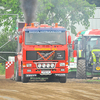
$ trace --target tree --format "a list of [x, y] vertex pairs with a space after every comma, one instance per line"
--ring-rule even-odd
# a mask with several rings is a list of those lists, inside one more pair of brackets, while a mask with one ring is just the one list
[[[39, 21], [41, 23], [45, 23], [49, 24], [56, 23], [56, 22], [65, 27], [68, 29], [71, 29], [72, 33], [76, 34], [75, 29], [76, 28], [75, 25], [76, 23], [80, 24], [80, 23], [86, 27], [87, 29], [89, 26], [89, 20], [87, 20], [91, 17], [93, 17], [95, 7], [94, 3], [93, 5], [89, 4], [86, 0], [38, 0], [38, 10], [36, 16], [37, 14], [37, 21]], [[18, 0], [1, 0], [0, 3], [4, 8], [5, 9], [0, 9], [0, 14], [18, 14], [18, 19], [23, 20], [24, 20], [23, 13], [20, 6], [20, 1]], [[0, 16], [0, 25], [3, 26], [4, 26], [4, 31], [7, 32], [12, 32], [14, 33], [16, 29], [16, 22], [17, 16], [15, 15], [9, 16], [11, 15], [2, 15], [4, 16]]]
[[[23, 14], [20, 7], [20, 3], [19, 0], [1, 0], [0, 3], [0, 7], [1, 5], [2, 9], [0, 9], [0, 26], [3, 26], [3, 30], [2, 34], [0, 31], [0, 47], [8, 41], [8, 36], [11, 35], [13, 36], [15, 34], [16, 28], [16, 26], [17, 22], [16, 24], [17, 19], [23, 20], [24, 19]], [[14, 40], [10, 42], [2, 48], [0, 48], [0, 51], [6, 51], [15, 52], [17, 47], [17, 45], [16, 40], [15, 42]], [[8, 57], [9, 55], [12, 56], [16, 55], [14, 54], [4, 54], [0, 54], [0, 56], [5, 57], [3, 58], [8, 59]], [[3, 61], [4, 63], [4, 60], [0, 58], [1, 63]], [[9, 14], [13, 14], [14, 15], [9, 15]], [[4, 14], [6, 15], [1, 15]]]
[[100, 0], [85, 0], [91, 4], [95, 4], [97, 6], [95, 7], [100, 7]]
[[38, 0], [38, 8], [37, 17], [37, 21], [41, 23], [39, 24], [42, 24], [46, 22], [48, 20], [50, 19], [47, 17], [47, 16], [49, 12], [50, 10], [51, 12], [51, 7], [55, 7], [54, 6], [50, 1], [51, 0]]
[[37, 16], [37, 21], [39, 21], [43, 23], [45, 23], [45, 22], [49, 24], [52, 24], [54, 21], [54, 23], [58, 22], [60, 25], [64, 26], [68, 29], [71, 29], [71, 32], [75, 34], [76, 34], [75, 28], [76, 30], [75, 24], [78, 24], [76, 23], [84, 25], [87, 29], [88, 28], [90, 24], [89, 23], [89, 19], [91, 16], [92, 18], [94, 13], [95, 7], [94, 3], [93, 5], [89, 4], [86, 0], [82, 1], [84, 0], [48, 0], [50, 1], [46, 0], [39, 0], [40, 6], [39, 4]]
[[[14, 39], [11, 41], [8, 40], [8, 33], [4, 33], [0, 35], [0, 52], [3, 52], [4, 51], [16, 52], [16, 48], [17, 48], [17, 41], [14, 40]], [[3, 54], [3, 53], [0, 53], [0, 56], [2, 56], [0, 57], [0, 62], [4, 62], [4, 60], [3, 59], [1, 59], [1, 57], [3, 57], [3, 58], [8, 59], [8, 56], [15, 56], [15, 54]], [[3, 44], [7, 43], [6, 45]], [[8, 41], [9, 41], [9, 42]], [[8, 43], [7, 42], [8, 42]], [[2, 48], [1, 48], [2, 47]]]
[[[4, 9], [0, 9], [0, 26], [1, 26], [5, 27], [3, 29], [4, 32], [13, 32], [13, 34], [16, 30], [16, 23], [17, 19], [23, 20], [24, 19], [23, 14], [20, 7], [20, 3], [19, 0], [1, 0], [0, 2], [0, 6], [4, 7], [2, 8]], [[18, 16], [16, 15], [7, 15], [10, 14], [18, 14]], [[4, 14], [6, 15], [1, 15]]]

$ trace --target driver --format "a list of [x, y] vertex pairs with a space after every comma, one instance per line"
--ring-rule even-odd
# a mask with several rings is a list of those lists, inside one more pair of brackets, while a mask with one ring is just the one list
[[96, 45], [100, 45], [100, 37], [99, 37], [96, 42]]
[[29, 41], [33, 41], [33, 34], [29, 34]]

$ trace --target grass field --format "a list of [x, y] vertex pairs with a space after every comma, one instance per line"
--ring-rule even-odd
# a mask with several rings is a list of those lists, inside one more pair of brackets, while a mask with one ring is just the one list
[[4, 75], [5, 73], [5, 65], [0, 64], [0, 75]]
[[100, 79], [95, 79], [97, 80], [85, 80], [88, 82], [100, 82]]

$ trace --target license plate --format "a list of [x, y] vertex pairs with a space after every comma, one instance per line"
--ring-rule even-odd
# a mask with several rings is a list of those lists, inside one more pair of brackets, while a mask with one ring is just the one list
[[100, 70], [100, 67], [96, 67], [96, 70]]
[[41, 73], [43, 75], [50, 75], [51, 73], [51, 71], [49, 70], [42, 70]]
[[55, 74], [55, 76], [65, 76], [65, 74]]

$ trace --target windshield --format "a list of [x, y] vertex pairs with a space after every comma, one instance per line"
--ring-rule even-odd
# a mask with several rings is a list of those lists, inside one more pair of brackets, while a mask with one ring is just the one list
[[100, 47], [100, 37], [88, 37], [87, 40], [87, 49], [89, 46], [90, 51], [93, 49], [98, 49], [96, 48]]
[[46, 33], [42, 32], [37, 32], [39, 33], [33, 32], [34, 33], [30, 32], [32, 33], [26, 32], [25, 35], [25, 44], [28, 45], [50, 45], [59, 44], [63, 45], [66, 44], [66, 39], [65, 32], [55, 32], [49, 33], [51, 32], [44, 32]]
[[[91, 50], [97, 46], [99, 45], [100, 47], [100, 37], [95, 37], [91, 36], [93, 37], [85, 37], [85, 38], [84, 42], [87, 42], [85, 43], [84, 44], [83, 42], [83, 40], [82, 38], [79, 42], [78, 40], [78, 46], [79, 50], [83, 49], [84, 45], [85, 47], [85, 44], [87, 49], [89, 46], [90, 50]], [[83, 47], [82, 46], [82, 42], [83, 43], [83, 44]]]
[[94, 36], [96, 37], [92, 36], [90, 37], [86, 37], [86, 59], [89, 60], [89, 58], [90, 54], [93, 49], [100, 49], [100, 37], [98, 36], [99, 37]]

